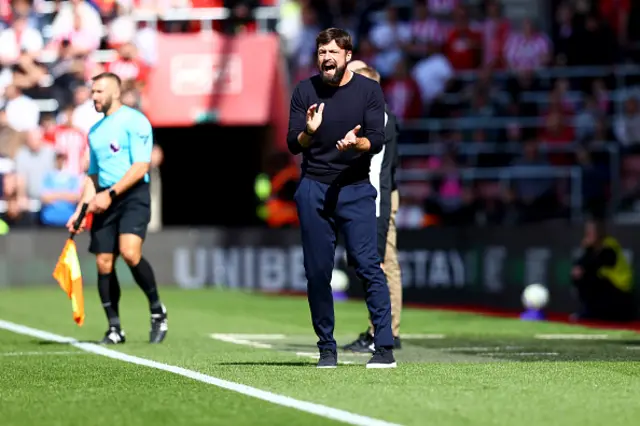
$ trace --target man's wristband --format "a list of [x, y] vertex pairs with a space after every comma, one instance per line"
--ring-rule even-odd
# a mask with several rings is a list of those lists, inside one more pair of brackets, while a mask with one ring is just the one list
[[115, 199], [117, 195], [116, 191], [114, 190], [116, 189], [110, 188], [108, 192], [111, 199]]
[[303, 133], [307, 135], [308, 136], [312, 137], [314, 134], [314, 132], [311, 132], [309, 131], [307, 126], [306, 125], [303, 131]]

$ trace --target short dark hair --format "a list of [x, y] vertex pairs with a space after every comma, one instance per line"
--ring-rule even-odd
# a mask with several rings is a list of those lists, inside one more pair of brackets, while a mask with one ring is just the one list
[[115, 81], [119, 88], [122, 84], [122, 82], [119, 76], [113, 73], [109, 72], [104, 72], [97, 75], [92, 78], [92, 81], [96, 81], [104, 79], [110, 79]]
[[329, 28], [320, 32], [316, 38], [316, 49], [323, 45], [331, 43], [331, 41], [335, 41], [338, 47], [347, 51], [353, 51], [353, 44], [351, 35], [346, 31], [342, 29], [336, 28]]

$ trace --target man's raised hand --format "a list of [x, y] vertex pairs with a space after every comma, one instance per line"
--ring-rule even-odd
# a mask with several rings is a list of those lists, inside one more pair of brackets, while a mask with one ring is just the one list
[[308, 132], [313, 133], [318, 129], [322, 122], [324, 103], [321, 103], [319, 107], [315, 103], [308, 108], [306, 116], [306, 126]]
[[337, 142], [336, 146], [338, 150], [343, 152], [356, 147], [357, 143], [357, 137], [356, 135], [361, 128], [361, 125], [357, 125], [354, 129], [350, 130], [345, 136], [345, 137]]

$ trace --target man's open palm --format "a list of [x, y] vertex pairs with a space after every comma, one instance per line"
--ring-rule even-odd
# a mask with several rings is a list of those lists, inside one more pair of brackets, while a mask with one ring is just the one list
[[319, 107], [315, 103], [308, 108], [306, 116], [306, 121], [307, 131], [314, 132], [318, 129], [322, 122], [323, 113], [324, 107], [324, 103], [321, 103]]
[[338, 150], [342, 151], [346, 151], [350, 149], [355, 148], [357, 144], [357, 134], [361, 127], [362, 126], [358, 125], [353, 129], [346, 134], [344, 138], [337, 142], [336, 146], [337, 146]]

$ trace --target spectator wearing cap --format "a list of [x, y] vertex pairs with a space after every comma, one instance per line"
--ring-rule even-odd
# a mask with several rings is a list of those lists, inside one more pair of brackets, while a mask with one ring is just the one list
[[44, 226], [55, 227], [64, 227], [67, 222], [75, 211], [76, 206], [80, 199], [81, 191], [81, 176], [66, 169], [67, 155], [65, 151], [59, 148], [55, 153], [55, 161], [54, 168], [48, 171], [44, 174], [41, 188], [41, 195], [40, 199], [41, 203], [40, 220]]

